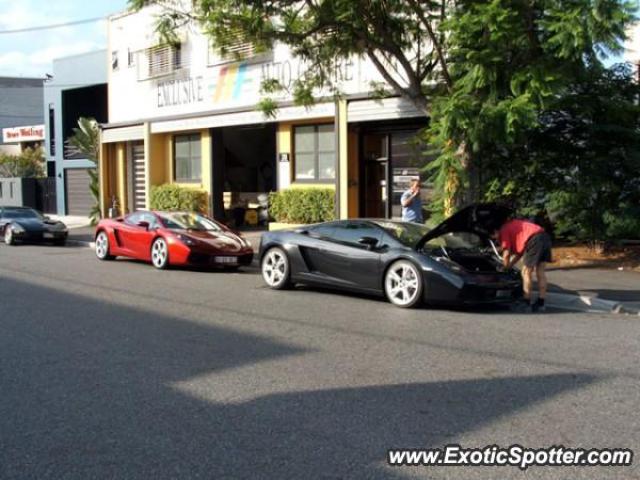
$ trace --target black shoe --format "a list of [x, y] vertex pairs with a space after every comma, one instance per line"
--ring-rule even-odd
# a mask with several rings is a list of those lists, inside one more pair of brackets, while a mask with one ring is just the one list
[[539, 300], [537, 302], [531, 305], [531, 311], [534, 313], [542, 313], [546, 312], [546, 308], [544, 302]]

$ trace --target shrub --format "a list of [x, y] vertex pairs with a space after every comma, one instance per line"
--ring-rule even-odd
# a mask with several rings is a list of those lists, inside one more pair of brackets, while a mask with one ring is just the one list
[[335, 191], [329, 188], [295, 188], [271, 193], [269, 197], [269, 210], [270, 216], [278, 222], [304, 224], [316, 223], [333, 220], [334, 219]]
[[199, 189], [195, 189], [173, 184], [163, 184], [163, 185], [151, 187], [150, 194], [150, 205], [152, 210], [175, 211], [193, 211], [203, 213], [207, 211], [208, 199], [207, 192]]

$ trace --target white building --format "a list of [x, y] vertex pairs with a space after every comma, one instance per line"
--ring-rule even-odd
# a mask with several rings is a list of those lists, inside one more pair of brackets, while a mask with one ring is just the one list
[[57, 59], [53, 63], [53, 78], [45, 82], [44, 95], [45, 131], [46, 137], [45, 145], [46, 155], [49, 165], [48, 170], [56, 176], [57, 213], [61, 215], [70, 215], [87, 216], [95, 201], [90, 193], [88, 170], [97, 168], [94, 163], [85, 158], [79, 158], [68, 151], [65, 144], [77, 126], [79, 117], [93, 117], [99, 122], [107, 123], [107, 50], [99, 50], [93, 52]]
[[227, 216], [230, 203], [237, 201], [255, 202], [257, 196], [271, 190], [316, 185], [335, 187], [341, 217], [373, 216], [382, 217], [396, 215], [400, 200], [388, 195], [386, 186], [395, 184], [394, 195], [424, 161], [408, 141], [426, 122], [425, 116], [404, 99], [392, 98], [379, 103], [369, 98], [370, 81], [381, 81], [378, 71], [368, 62], [357, 58], [342, 62], [334, 74], [346, 97], [337, 102], [330, 98], [309, 109], [294, 106], [289, 94], [282, 94], [277, 117], [267, 119], [257, 108], [263, 78], [278, 78], [285, 87], [304, 74], [305, 66], [292, 57], [285, 46], [278, 46], [268, 54], [252, 55], [250, 45], [237, 45], [248, 54], [246, 60], [239, 62], [221, 56], [209, 46], [209, 41], [194, 28], [183, 33], [178, 48], [160, 44], [153, 27], [159, 7], [148, 7], [140, 11], [113, 16], [109, 22], [109, 124], [104, 126], [101, 167], [103, 212], [111, 207], [114, 197], [123, 211], [148, 208], [149, 190], [154, 184], [175, 183], [201, 188], [210, 194], [210, 211], [218, 218]]

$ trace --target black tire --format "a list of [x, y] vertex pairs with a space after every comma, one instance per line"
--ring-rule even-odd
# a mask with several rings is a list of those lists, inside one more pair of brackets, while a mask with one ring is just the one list
[[66, 244], [67, 240], [65, 239], [58, 239], [53, 242], [55, 246], [62, 247], [64, 247]]
[[387, 299], [395, 306], [403, 308], [412, 308], [420, 304], [422, 300], [423, 286], [422, 272], [411, 262], [407, 260], [397, 260], [387, 269], [384, 279], [384, 289]]
[[152, 264], [156, 269], [163, 270], [169, 268], [169, 256], [168, 245], [165, 239], [161, 237], [157, 237], [153, 242], [151, 248], [151, 260]]
[[286, 289], [291, 287], [290, 270], [290, 263], [287, 255], [285, 251], [278, 247], [271, 247], [264, 255], [261, 262], [261, 270], [264, 281], [270, 288], [278, 290]]
[[106, 232], [101, 231], [96, 235], [95, 244], [95, 252], [98, 259], [104, 261], [108, 260], [112, 260], [116, 257], [110, 254], [110, 246], [108, 236]]

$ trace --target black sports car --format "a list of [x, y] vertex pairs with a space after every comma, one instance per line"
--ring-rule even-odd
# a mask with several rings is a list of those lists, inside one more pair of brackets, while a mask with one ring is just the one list
[[8, 245], [14, 245], [18, 242], [51, 242], [57, 245], [64, 245], [67, 239], [68, 231], [64, 223], [58, 221], [52, 220], [33, 209], [25, 207], [0, 207], [0, 235], [4, 237], [4, 242]]
[[510, 213], [508, 209], [494, 204], [476, 204], [462, 210], [432, 230], [419, 224], [380, 219], [361, 219], [337, 221], [307, 226], [293, 230], [263, 233], [260, 251], [261, 270], [264, 280], [271, 288], [282, 289], [299, 282], [375, 294], [384, 294], [395, 306], [412, 307], [423, 301], [429, 304], [454, 304], [509, 303], [522, 295], [522, 285], [518, 270], [503, 271], [496, 250], [489, 238], [490, 231], [504, 221]]

